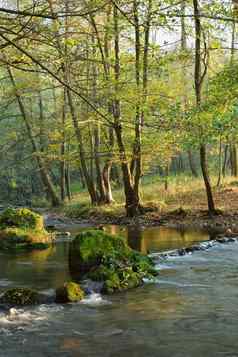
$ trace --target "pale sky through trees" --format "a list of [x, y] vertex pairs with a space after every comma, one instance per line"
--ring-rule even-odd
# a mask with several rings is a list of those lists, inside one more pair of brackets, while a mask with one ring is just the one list
[[[175, 48], [180, 46], [181, 34], [180, 29], [181, 31], [180, 18], [176, 18], [172, 29], [162, 28], [161, 25], [159, 29], [155, 27], [151, 27], [151, 36], [150, 34], [152, 44], [160, 44], [162, 51], [169, 51]], [[221, 46], [226, 48], [230, 46], [231, 40], [231, 31], [226, 29], [231, 25], [220, 21], [216, 20], [212, 22], [218, 24], [221, 29], [220, 33], [217, 32], [217, 37], [221, 42]], [[17, 7], [18, 0], [0, 0], [0, 6], [13, 9], [16, 9]], [[192, 48], [194, 44], [194, 39], [191, 35], [190, 30], [187, 34], [187, 45]], [[228, 0], [221, 2], [225, 5], [229, 7], [232, 1]], [[192, 30], [193, 24], [190, 18], [186, 19], [187, 24], [190, 24]], [[201, 1], [201, 5], [214, 2], [205, 0]], [[192, 14], [191, 10], [187, 10], [187, 14]], [[235, 47], [237, 47], [237, 43], [235, 43]], [[176, 9], [179, 9], [178, 5]]]

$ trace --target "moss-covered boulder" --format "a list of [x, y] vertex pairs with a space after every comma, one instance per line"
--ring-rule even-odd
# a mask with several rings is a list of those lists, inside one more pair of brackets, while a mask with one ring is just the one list
[[35, 305], [40, 303], [40, 295], [34, 290], [27, 288], [13, 288], [6, 290], [0, 298], [0, 303], [9, 305], [10, 306], [20, 306]]
[[79, 301], [83, 299], [85, 295], [83, 290], [81, 289], [80, 285], [73, 282], [68, 282], [63, 285], [63, 286], [56, 289], [56, 302], [59, 303], [64, 303], [75, 302]]
[[71, 274], [74, 280], [79, 281], [83, 279], [90, 279], [94, 281], [98, 281], [103, 282], [103, 292], [110, 293], [136, 287], [142, 284], [144, 278], [151, 278], [157, 274], [154, 268], [154, 263], [149, 257], [145, 256], [140, 253], [133, 250], [128, 246], [125, 239], [117, 236], [110, 235], [100, 230], [91, 230], [80, 233], [71, 243], [69, 255], [69, 266]]
[[44, 229], [44, 225], [43, 216], [40, 215], [26, 208], [20, 208], [16, 209], [12, 208], [7, 208], [0, 216], [0, 227], [3, 228], [15, 227], [22, 228], [27, 228], [31, 229], [40, 230]]
[[44, 228], [44, 224], [42, 216], [29, 210], [30, 209], [22, 208], [18, 209], [8, 208], [0, 215], [0, 249], [5, 250], [13, 250], [38, 249], [43, 249], [47, 248], [52, 241], [52, 236]]

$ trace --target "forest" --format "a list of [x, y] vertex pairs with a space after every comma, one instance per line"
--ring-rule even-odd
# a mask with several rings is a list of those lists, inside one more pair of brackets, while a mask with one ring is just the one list
[[171, 200], [179, 207], [186, 206], [189, 196], [197, 192], [203, 208], [215, 216], [219, 208], [219, 188], [231, 184], [235, 188], [237, 173], [237, 113], [238, 65], [236, 56], [237, 46], [237, 1], [145, 1], [135, 0], [130, 3], [98, 0], [90, 1], [10, 1], [2, 1], [0, 11], [1, 21], [0, 38], [1, 54], [0, 87], [1, 105], [0, 124], [1, 128], [0, 193], [1, 201], [17, 205], [52, 207], [64, 206], [73, 214], [80, 213], [80, 207], [103, 207], [107, 211], [124, 212], [128, 218], [143, 214], [151, 206], [168, 207]]

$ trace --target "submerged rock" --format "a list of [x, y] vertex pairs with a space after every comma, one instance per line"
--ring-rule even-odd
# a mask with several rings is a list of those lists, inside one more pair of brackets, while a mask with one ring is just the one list
[[7, 208], [0, 216], [0, 249], [5, 250], [13, 250], [15, 251], [29, 249], [43, 249], [47, 248], [52, 241], [52, 236], [44, 228], [44, 224], [42, 216], [29, 210], [30, 209], [23, 208], [15, 209], [11, 208]]
[[124, 238], [110, 235], [100, 230], [89, 230], [80, 233], [71, 243], [69, 257], [69, 266], [71, 274], [74, 280], [79, 281], [83, 279], [90, 279], [94, 281], [101, 282], [103, 286], [102, 290], [106, 293], [110, 293], [136, 287], [142, 284], [144, 278], [151, 278], [157, 274], [154, 268], [154, 263], [149, 257], [145, 256], [140, 253], [133, 250], [128, 246]]
[[85, 295], [83, 290], [81, 289], [80, 285], [73, 282], [67, 282], [69, 283], [65, 283], [63, 286], [56, 289], [56, 302], [58, 303], [62, 303], [75, 302], [79, 301], [83, 299]]
[[35, 305], [40, 303], [40, 295], [34, 290], [27, 288], [12, 288], [7, 290], [6, 290], [0, 298], [0, 303], [12, 306], [18, 306]]

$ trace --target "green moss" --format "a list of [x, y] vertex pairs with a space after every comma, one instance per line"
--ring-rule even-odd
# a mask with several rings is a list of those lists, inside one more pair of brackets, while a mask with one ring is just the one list
[[107, 277], [106, 275], [103, 288], [103, 292], [108, 293], [108, 294], [112, 293], [117, 290], [122, 290], [122, 286], [118, 273], [114, 271], [109, 271]]
[[2, 303], [10, 305], [17, 305], [21, 306], [30, 305], [34, 305], [39, 303], [39, 296], [37, 292], [31, 289], [27, 288], [11, 288], [13, 289], [9, 289], [1, 296], [0, 301]]
[[154, 265], [151, 259], [131, 249], [127, 244], [125, 239], [117, 236], [110, 235], [100, 230], [90, 230], [81, 233], [75, 238], [70, 247], [70, 257], [69, 262], [71, 274], [75, 280], [89, 278], [95, 281], [99, 281], [103, 282], [103, 291], [107, 293], [111, 293], [115, 291], [120, 291], [138, 286], [143, 282], [143, 278], [150, 278], [157, 274], [154, 268]]
[[69, 283], [65, 283], [64, 286], [60, 287], [56, 290], [56, 302], [58, 303], [62, 303], [75, 302], [79, 301], [83, 299], [85, 295], [84, 292], [79, 285], [73, 282], [67, 282]]
[[44, 229], [43, 222], [43, 217], [27, 209], [15, 209], [9, 208], [3, 212], [0, 216], [0, 249], [5, 250], [16, 250], [16, 251], [28, 249], [43, 249], [48, 248], [49, 244], [52, 243], [52, 238], [50, 234]]
[[0, 231], [0, 250], [13, 250], [36, 249], [47, 249], [52, 242], [52, 238], [45, 230], [39, 231], [29, 229], [13, 228], [7, 228]]
[[130, 257], [133, 269], [133, 271], [143, 273], [148, 276], [148, 275], [155, 276], [159, 273], [154, 269], [154, 265], [153, 261], [150, 257], [143, 255], [136, 251], [132, 251]]
[[103, 292], [106, 293], [110, 294], [116, 291], [121, 291], [129, 289], [134, 288], [142, 284], [144, 275], [139, 274], [141, 273], [135, 272], [133, 271], [132, 267], [128, 266], [129, 267], [120, 268], [118, 265], [117, 269], [112, 270], [110, 269], [107, 270], [107, 274], [104, 275], [104, 279]]
[[75, 238], [74, 242], [75, 246], [79, 253], [82, 261], [86, 262], [97, 259], [99, 256], [101, 259], [105, 259], [109, 256], [111, 257], [114, 256], [115, 258], [119, 255], [127, 256], [131, 251], [126, 242], [125, 239], [117, 236], [113, 236], [104, 232], [100, 230], [89, 230], [81, 233]]
[[44, 224], [42, 216], [26, 208], [12, 209], [14, 208], [7, 208], [0, 216], [0, 227], [4, 229], [8, 227], [27, 228], [36, 230], [40, 230], [44, 228]]

